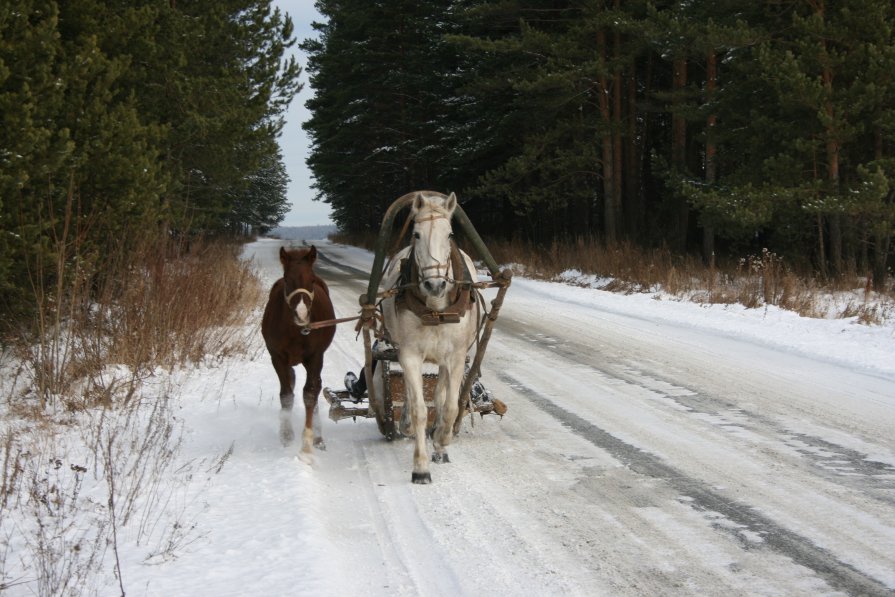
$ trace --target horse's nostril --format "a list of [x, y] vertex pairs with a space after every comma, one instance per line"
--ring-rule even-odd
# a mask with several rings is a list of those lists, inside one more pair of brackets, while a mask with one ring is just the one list
[[440, 293], [444, 291], [446, 287], [446, 280], [440, 280], [434, 281], [430, 280], [426, 280], [422, 283], [425, 291], [431, 294], [436, 294]]

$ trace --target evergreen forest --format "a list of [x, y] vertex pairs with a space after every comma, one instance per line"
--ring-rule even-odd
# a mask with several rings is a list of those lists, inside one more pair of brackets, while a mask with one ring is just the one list
[[113, 256], [126, 255], [145, 237], [180, 238], [199, 233], [217, 235], [268, 229], [280, 222], [288, 209], [286, 191], [288, 180], [277, 141], [286, 108], [299, 90], [300, 67], [286, 52], [295, 42], [291, 18], [272, 8], [270, 0], [0, 0], [0, 306], [5, 324], [27, 315], [43, 288], [56, 286], [64, 274], [95, 282]]
[[703, 255], [708, 264], [768, 249], [824, 279], [848, 270], [871, 275], [873, 284], [881, 289], [892, 261], [892, 235], [895, 230], [895, 7], [890, 0], [318, 0], [317, 38], [303, 41], [314, 96], [307, 102], [313, 117], [304, 125], [312, 141], [311, 166], [319, 199], [330, 204], [335, 222], [345, 231], [360, 234], [377, 229], [389, 202], [412, 189], [455, 191], [478, 230], [488, 237], [513, 239], [539, 246], [582, 238]]

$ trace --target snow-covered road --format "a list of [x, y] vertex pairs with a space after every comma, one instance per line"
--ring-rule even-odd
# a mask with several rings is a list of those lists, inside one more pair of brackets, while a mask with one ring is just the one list
[[[226, 464], [202, 496], [204, 506], [196, 521], [203, 534], [179, 559], [155, 567], [139, 564], [134, 553], [122, 573], [135, 595], [610, 595], [892, 595], [895, 591], [895, 339], [892, 328], [868, 328], [845, 321], [811, 321], [782, 312], [713, 307], [516, 279], [508, 294], [482, 369], [484, 384], [510, 407], [505, 419], [467, 420], [451, 451], [451, 463], [433, 467], [433, 485], [410, 484], [411, 442], [385, 442], [373, 421], [323, 421], [327, 447], [310, 466], [297, 459], [297, 446], [282, 448], [277, 442], [277, 383], [264, 351], [226, 371], [210, 369], [185, 381], [183, 396], [204, 396], [184, 407], [189, 457], [208, 457], [234, 446]], [[317, 272], [328, 281], [339, 317], [355, 314], [372, 259], [368, 253], [324, 242]], [[324, 367], [324, 384], [340, 387], [345, 371], [359, 369], [363, 351], [351, 324], [340, 326]], [[268, 284], [279, 276], [278, 241], [261, 240], [248, 248]]]

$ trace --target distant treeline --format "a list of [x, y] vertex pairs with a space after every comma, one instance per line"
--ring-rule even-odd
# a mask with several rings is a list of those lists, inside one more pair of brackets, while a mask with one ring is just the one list
[[103, 264], [138, 236], [231, 232], [270, 228], [280, 222], [287, 208], [285, 192], [288, 180], [276, 140], [286, 108], [299, 89], [300, 66], [283, 52], [295, 42], [290, 18], [272, 9], [270, 0], [0, 0], [0, 310], [10, 313], [26, 310], [37, 290], [60, 278], [63, 271], [102, 272]]
[[884, 284], [895, 218], [895, 7], [890, 0], [655, 0], [317, 0], [326, 22], [317, 25], [320, 39], [304, 41], [315, 96], [308, 102], [314, 117], [305, 125], [313, 140], [312, 167], [320, 197], [331, 205], [335, 222], [349, 233], [376, 229], [389, 202], [411, 189], [456, 190], [480, 232], [542, 244], [582, 237], [702, 253], [708, 262], [718, 256], [742, 256], [765, 247], [826, 277], [847, 270], [872, 273], [876, 286]]
[[318, 226], [279, 226], [269, 231], [269, 236], [285, 240], [298, 241], [311, 241], [321, 239], [326, 239], [331, 235], [339, 231], [335, 225], [320, 225]]

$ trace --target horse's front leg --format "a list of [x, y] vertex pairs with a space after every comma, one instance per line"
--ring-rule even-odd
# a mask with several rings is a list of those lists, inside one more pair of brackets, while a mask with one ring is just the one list
[[304, 364], [306, 372], [306, 380], [303, 390], [303, 398], [305, 409], [305, 422], [302, 440], [302, 452], [311, 453], [314, 447], [325, 451], [325, 444], [322, 437], [322, 429], [318, 409], [318, 400], [322, 385], [321, 373], [323, 366], [323, 359], [321, 355], [309, 361]]
[[280, 384], [280, 392], [279, 396], [281, 405], [280, 418], [280, 441], [285, 446], [290, 445], [294, 440], [294, 431], [291, 419], [294, 400], [294, 394], [295, 374], [293, 368], [289, 365], [287, 360], [280, 358], [272, 358], [273, 365], [277, 374]]
[[461, 354], [458, 358], [452, 356], [448, 363], [439, 366], [439, 377], [436, 392], [436, 419], [433, 435], [434, 451], [432, 459], [437, 463], [446, 463], [450, 462], [447, 451], [447, 447], [453, 439], [453, 426], [459, 411], [458, 399], [460, 389], [462, 385], [465, 360], [465, 355]]
[[402, 356], [400, 362], [403, 372], [406, 394], [404, 408], [409, 410], [414, 439], [414, 454], [412, 478], [412, 483], [423, 484], [431, 483], [431, 474], [429, 470], [429, 459], [426, 435], [427, 415], [427, 409], [424, 396], [422, 376], [422, 360], [415, 357], [406, 357]]

